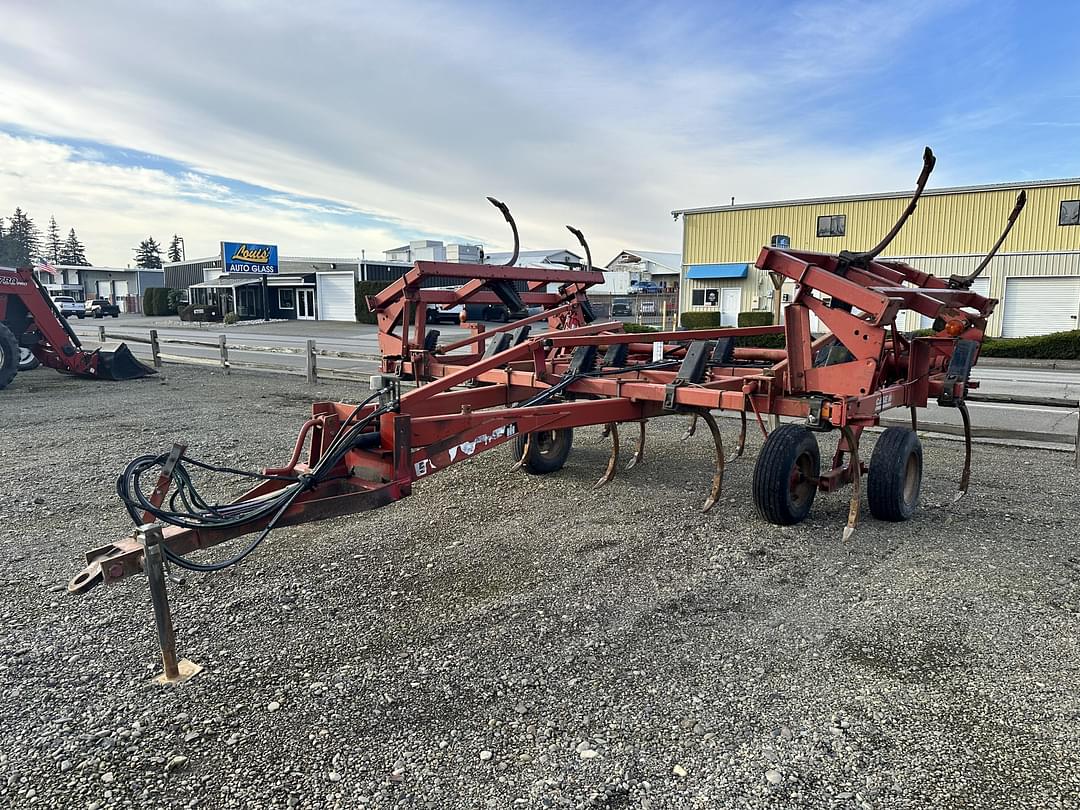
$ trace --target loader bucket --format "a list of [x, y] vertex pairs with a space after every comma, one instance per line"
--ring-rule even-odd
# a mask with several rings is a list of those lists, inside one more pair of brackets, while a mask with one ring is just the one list
[[95, 352], [97, 359], [96, 368], [98, 378], [118, 381], [144, 377], [158, 373], [154, 369], [144, 364], [135, 357], [124, 343], [106, 344]]

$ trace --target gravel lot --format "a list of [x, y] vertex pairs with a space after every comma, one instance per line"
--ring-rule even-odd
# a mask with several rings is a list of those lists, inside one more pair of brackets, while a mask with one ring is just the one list
[[749, 481], [760, 438], [752, 435], [747, 457], [729, 465], [723, 502], [707, 517], [698, 511], [711, 477], [708, 431], [681, 445], [682, 419], [660, 420], [651, 427], [646, 462], [599, 491], [590, 490], [608, 455], [598, 429], [579, 431], [568, 467], [545, 479], [507, 473], [507, 452], [495, 451], [417, 485], [414, 496], [376, 512], [281, 531], [241, 566], [170, 586], [181, 652], [207, 669], [181, 687], [157, 687], [149, 679], [159, 665], [145, 580], [135, 579], [76, 598], [62, 591], [86, 550], [131, 530], [112, 488], [122, 462], [185, 437], [195, 457], [253, 467], [285, 458], [313, 398], [356, 398], [357, 386], [325, 383], [314, 393], [298, 378], [169, 368], [163, 378], [112, 384], [66, 378], [45, 369], [22, 375], [1, 395], [8, 418], [0, 429], [0, 541], [8, 564], [0, 617], [0, 805], [57, 807], [758, 808], [1080, 807], [1077, 497], [1080, 479], [1063, 453], [977, 446], [971, 496], [951, 504], [963, 446], [927, 439], [922, 510], [910, 524], [878, 524], [867, 514], [850, 544], [840, 542], [847, 496], [821, 496], [809, 521], [791, 529], [766, 525], [753, 514]]

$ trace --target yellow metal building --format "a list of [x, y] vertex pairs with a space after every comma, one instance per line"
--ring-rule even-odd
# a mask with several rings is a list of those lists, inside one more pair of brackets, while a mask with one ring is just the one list
[[[882, 257], [905, 260], [922, 270], [943, 276], [972, 271], [1000, 234], [1020, 189], [1027, 190], [1028, 204], [997, 257], [972, 289], [1000, 300], [987, 328], [990, 335], [1011, 337], [1080, 328], [1080, 178], [926, 190], [913, 216]], [[722, 323], [734, 325], [739, 311], [772, 309], [773, 288], [766, 274], [752, 266], [762, 246], [786, 239], [792, 248], [833, 253], [843, 250], [864, 250], [876, 244], [898, 218], [910, 198], [911, 191], [890, 193], [712, 207], [674, 211], [683, 220], [683, 270], [680, 281], [680, 311], [721, 311]], [[913, 312], [903, 326], [913, 329], [924, 325]], [[794, 287], [785, 287], [780, 294], [789, 301]]]

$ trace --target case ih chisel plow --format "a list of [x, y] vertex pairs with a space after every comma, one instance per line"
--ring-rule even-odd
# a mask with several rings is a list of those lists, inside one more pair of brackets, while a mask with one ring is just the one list
[[[358, 403], [316, 402], [287, 463], [255, 473], [241, 473], [187, 458], [180, 444], [164, 455], [137, 458], [122, 472], [116, 488], [138, 528], [134, 535], [88, 553], [88, 566], [70, 582], [69, 591], [80, 592], [145, 571], [149, 579], [167, 680], [183, 679], [192, 670], [176, 660], [162, 561], [195, 571], [215, 571], [248, 556], [273, 528], [375, 509], [411, 494], [414, 483], [506, 443], [511, 449], [510, 467], [546, 475], [564, 466], [575, 428], [598, 425], [611, 440], [610, 458], [596, 485], [607, 484], [619, 469], [619, 427], [631, 424], [638, 434], [631, 466], [643, 461], [647, 421], [672, 414], [688, 420], [687, 436], [703, 421], [715, 445], [715, 468], [703, 511], [713, 509], [721, 492], [725, 461], [722, 433], [713, 411], [732, 411], [740, 416], [736, 458], [743, 452], [748, 421], [766, 434], [753, 474], [753, 497], [760, 516], [775, 524], [794, 524], [806, 518], [816, 493], [852, 488], [844, 539], [850, 538], [858, 518], [862, 474], [867, 473], [867, 502], [874, 517], [892, 521], [909, 519], [918, 503], [923, 453], [914, 429], [916, 410], [932, 399], [961, 411], [968, 446], [958, 494], [968, 490], [971, 433], [964, 399], [994, 301], [968, 289], [986, 261], [971, 276], [940, 279], [900, 262], [877, 259], [914, 210], [935, 161], [928, 149], [915, 194], [894, 228], [873, 250], [835, 255], [764, 247], [756, 266], [798, 284], [781, 326], [626, 334], [619, 322], [596, 322], [585, 294], [604, 278], [596, 271], [570, 270], [421, 262], [368, 302], [377, 317], [384, 372], [373, 379], [372, 394]], [[452, 307], [465, 302], [502, 304], [522, 317], [513, 323], [441, 345], [438, 332], [425, 328], [428, 307]], [[234, 501], [210, 504], [198, 491], [194, 478], [209, 472], [247, 475], [254, 486]], [[860, 458], [860, 436], [884, 411], [910, 408], [913, 429], [890, 427], [879, 436], [868, 465]], [[246, 535], [255, 537], [239, 553], [219, 563], [197, 563], [186, 555]], [[897, 315], [909, 309], [935, 320], [934, 335], [907, 338], [896, 326]], [[740, 348], [739, 337], [784, 334], [787, 349]], [[835, 430], [841, 435], [831, 460], [822, 466], [816, 434]], [[433, 276], [468, 278], [456, 289], [424, 287]], [[829, 330], [816, 340], [810, 333], [811, 313]], [[996, 252], [1024, 203], [1021, 195], [1004, 231]], [[787, 420], [768, 432], [766, 415]], [[507, 208], [493, 199], [504, 215], [518, 235]], [[416, 381], [416, 387], [403, 392], [402, 380]]]

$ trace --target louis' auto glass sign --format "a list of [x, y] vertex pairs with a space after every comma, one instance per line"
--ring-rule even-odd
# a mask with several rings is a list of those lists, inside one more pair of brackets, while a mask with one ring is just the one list
[[237, 273], [247, 273], [267, 275], [278, 274], [279, 270], [277, 246], [244, 242], [221, 242], [222, 250], [223, 270], [224, 274]]

